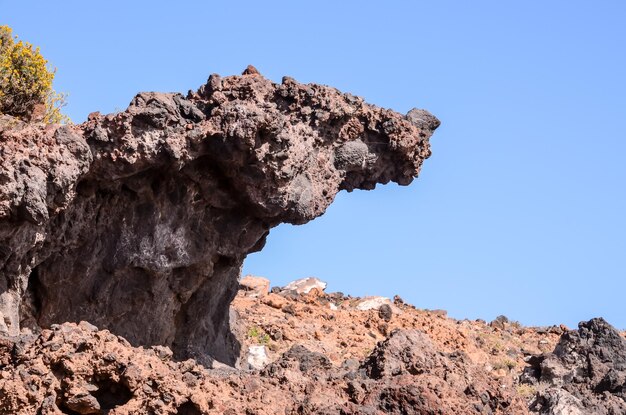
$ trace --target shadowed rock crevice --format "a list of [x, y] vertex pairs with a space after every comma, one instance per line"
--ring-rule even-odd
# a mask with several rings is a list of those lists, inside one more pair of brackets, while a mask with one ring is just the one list
[[126, 404], [132, 397], [132, 393], [128, 388], [128, 387], [119, 382], [116, 382], [110, 379], [104, 379], [96, 383], [97, 390], [92, 393], [99, 405], [101, 410], [105, 413], [114, 408]]
[[202, 411], [192, 402], [191, 401], [187, 401], [179, 407], [177, 411], [177, 415], [202, 415]]
[[428, 140], [439, 122], [424, 110], [412, 110], [407, 116], [364, 103], [361, 99], [322, 85], [301, 84], [287, 77], [279, 85], [257, 74], [221, 78], [214, 74], [198, 91], [187, 94], [141, 93], [135, 97], [126, 111], [109, 115], [91, 114], [87, 122], [77, 126], [51, 126], [21, 123], [7, 116], [0, 119], [0, 332], [17, 336], [22, 325], [37, 329], [61, 322], [86, 320], [123, 336], [136, 345], [164, 344], [172, 347], [176, 358], [195, 357], [208, 364], [212, 356], [233, 365], [239, 350], [230, 330], [228, 305], [237, 291], [237, 279], [246, 254], [260, 250], [270, 229], [281, 223], [303, 224], [324, 213], [339, 190], [371, 189], [378, 183], [410, 184], [430, 152]]

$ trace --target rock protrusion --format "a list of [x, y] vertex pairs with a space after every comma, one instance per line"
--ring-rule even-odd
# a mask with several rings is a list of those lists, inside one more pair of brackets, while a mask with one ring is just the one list
[[320, 291], [320, 292], [325, 290], [327, 286], [327, 283], [317, 278], [313, 277], [308, 277], [300, 279], [291, 282], [281, 289], [284, 291], [290, 292], [294, 292], [297, 294], [308, 294], [311, 290], [316, 289]]
[[249, 275], [247, 275], [239, 280], [239, 287], [249, 296], [258, 298], [263, 297], [269, 293], [270, 281], [266, 278]]
[[563, 335], [552, 353], [532, 357], [520, 380], [536, 388], [536, 394], [530, 407], [535, 412], [549, 415], [572, 414], [586, 414], [609, 415], [626, 413], [626, 341], [617, 330], [600, 317], [585, 322], [581, 322], [578, 329], [567, 332]]
[[303, 224], [323, 214], [339, 190], [372, 189], [378, 183], [410, 184], [430, 153], [429, 138], [438, 122], [425, 112], [412, 112], [407, 116], [367, 104], [361, 99], [318, 84], [301, 84], [287, 77], [279, 85], [248, 68], [245, 75], [222, 77], [213, 74], [202, 88], [185, 96], [174, 93], [139, 93], [124, 112], [106, 115], [92, 113], [84, 124], [71, 126], [28, 124], [0, 115], [0, 332], [14, 336], [24, 327], [37, 331], [56, 323], [85, 320], [123, 336], [136, 345], [160, 344], [171, 348], [176, 358], [195, 357], [209, 366], [212, 356], [233, 365], [240, 349], [229, 330], [229, 304], [237, 292], [239, 273], [245, 256], [262, 248], [270, 229], [281, 223]]

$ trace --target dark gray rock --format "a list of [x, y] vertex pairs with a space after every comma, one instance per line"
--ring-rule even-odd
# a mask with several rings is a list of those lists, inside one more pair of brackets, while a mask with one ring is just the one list
[[537, 413], [549, 415], [580, 414], [614, 415], [626, 413], [626, 342], [616, 329], [601, 318], [596, 318], [589, 321], [580, 323], [578, 329], [564, 333], [552, 353], [532, 357], [528, 359], [528, 366], [521, 377], [520, 382], [536, 385], [538, 391], [535, 399], [531, 404], [530, 409]]
[[387, 339], [379, 343], [369, 357], [362, 363], [359, 375], [348, 386], [348, 393], [353, 401], [361, 405], [374, 403], [381, 413], [392, 414], [450, 414], [491, 413], [522, 414], [527, 413], [525, 404], [510, 392], [500, 388], [495, 379], [487, 377], [484, 372], [473, 365], [470, 359], [462, 352], [445, 353], [438, 350], [427, 335], [417, 330], [394, 330]]
[[136, 345], [160, 344], [171, 348], [176, 358], [194, 357], [207, 363], [210, 355], [233, 364], [239, 348], [229, 328], [229, 304], [237, 290], [237, 279], [245, 256], [262, 248], [270, 229], [281, 223], [303, 224], [324, 213], [339, 190], [372, 189], [378, 183], [410, 184], [431, 152], [428, 140], [439, 121], [422, 111], [406, 116], [370, 105], [327, 86], [300, 84], [288, 77], [279, 85], [257, 74], [226, 77], [212, 76], [205, 86], [185, 97], [179, 94], [141, 93], [135, 97], [126, 111], [109, 115], [91, 114], [87, 122], [78, 126], [50, 126], [21, 123], [7, 116], [0, 119], [0, 333], [17, 335], [22, 327], [36, 329], [63, 322], [85, 320], [120, 335]]
[[320, 353], [311, 351], [301, 345], [293, 345], [288, 351], [283, 354], [279, 360], [274, 364], [284, 367], [292, 366], [291, 362], [296, 363], [293, 366], [303, 373], [307, 373], [324, 372], [332, 367], [330, 360], [324, 355]]
[[385, 304], [381, 305], [378, 311], [379, 317], [385, 321], [387, 322], [391, 321], [391, 320], [393, 316], [393, 312], [391, 306], [388, 304]]

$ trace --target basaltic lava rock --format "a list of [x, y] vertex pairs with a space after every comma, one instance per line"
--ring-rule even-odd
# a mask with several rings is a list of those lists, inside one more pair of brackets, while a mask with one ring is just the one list
[[532, 357], [521, 378], [522, 382], [529, 384], [537, 390], [530, 407], [533, 412], [545, 415], [613, 415], [626, 414], [626, 341], [617, 330], [600, 317], [579, 324], [579, 329], [567, 332], [561, 337], [553, 352]]
[[430, 155], [429, 138], [440, 122], [426, 111], [414, 109], [405, 115], [370, 105], [359, 98], [322, 85], [301, 84], [286, 76], [278, 85], [251, 70], [244, 75], [224, 77], [214, 75], [197, 91], [184, 96], [176, 93], [139, 93], [124, 112], [107, 115], [93, 114], [81, 125], [26, 124], [4, 115], [0, 120], [0, 333], [16, 337], [24, 327], [38, 331], [56, 323], [86, 321], [128, 339], [134, 345], [163, 345], [171, 347], [177, 359], [192, 357], [207, 365], [214, 358], [232, 365], [238, 354], [238, 345], [229, 329], [229, 305], [238, 288], [237, 279], [246, 254], [262, 249], [269, 230], [280, 223], [302, 224], [322, 214], [340, 190], [373, 189], [377, 183], [395, 182], [406, 186], [417, 176], [424, 160]]

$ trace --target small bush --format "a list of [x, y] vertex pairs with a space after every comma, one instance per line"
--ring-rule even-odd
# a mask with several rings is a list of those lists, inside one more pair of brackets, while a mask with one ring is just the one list
[[528, 399], [535, 396], [537, 392], [537, 388], [533, 385], [527, 384], [521, 384], [517, 386], [517, 393], [521, 396], [526, 399]]
[[493, 365], [493, 368], [496, 370], [507, 369], [508, 371], [512, 371], [517, 365], [518, 364], [514, 361], [509, 359], [505, 359], [505, 360], [498, 362]]
[[270, 342], [270, 336], [261, 329], [258, 327], [251, 327], [248, 331], [248, 337], [256, 341], [258, 345], [263, 345], [268, 346]]
[[42, 56], [38, 47], [36, 48], [30, 43], [19, 41], [13, 36], [11, 27], [6, 26], [0, 26], [0, 113], [11, 115], [26, 120], [37, 120], [49, 123], [68, 122], [68, 118], [62, 114], [60, 110], [65, 104], [65, 95], [55, 92], [51, 86], [55, 75], [55, 70], [48, 67], [48, 61]]

